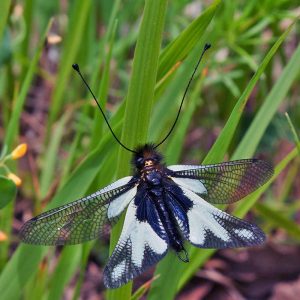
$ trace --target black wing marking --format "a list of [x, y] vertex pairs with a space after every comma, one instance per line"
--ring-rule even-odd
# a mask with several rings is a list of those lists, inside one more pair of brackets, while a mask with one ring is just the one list
[[[171, 171], [171, 176], [174, 177], [174, 182], [178, 178], [178, 184], [182, 186], [186, 187], [200, 195], [208, 202], [216, 204], [232, 203], [241, 199], [261, 186], [271, 178], [273, 174], [273, 167], [266, 161], [255, 159], [246, 159], [244, 160], [239, 160], [217, 164], [200, 166], [184, 165], [177, 165], [168, 167]], [[201, 193], [201, 186], [198, 184], [203, 185], [204, 189]], [[189, 178], [190, 182], [183, 182]], [[184, 181], [180, 183], [181, 180]]]
[[133, 200], [128, 206], [122, 232], [118, 242], [104, 270], [104, 283], [107, 288], [116, 288], [126, 283], [145, 271], [147, 269], [164, 257], [168, 249], [168, 243], [158, 235], [147, 221], [139, 221], [136, 216], [137, 212], [137, 208]]
[[[122, 211], [133, 197], [134, 190], [136, 190], [135, 183], [131, 177], [125, 177], [102, 189], [88, 196], [57, 208], [52, 209], [37, 216], [26, 222], [21, 229], [20, 234], [22, 242], [30, 244], [43, 245], [68, 245], [77, 244], [97, 238], [102, 234], [103, 225], [111, 219], [116, 218]], [[114, 202], [118, 202], [121, 197], [124, 205], [116, 210], [116, 206]]]
[[185, 238], [191, 242], [194, 245], [200, 248], [217, 248], [217, 249], [253, 246], [262, 244], [265, 240], [265, 234], [255, 225], [228, 214], [218, 209], [202, 199], [202, 198], [188, 189], [182, 188], [185, 196], [193, 202], [193, 207], [187, 212], [187, 216], [189, 224], [189, 234], [185, 231], [182, 232]]

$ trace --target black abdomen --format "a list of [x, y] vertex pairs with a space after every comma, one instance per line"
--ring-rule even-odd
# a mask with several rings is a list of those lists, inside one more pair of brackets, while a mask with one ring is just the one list
[[[156, 233], [168, 243], [170, 247], [174, 249], [178, 253], [182, 251], [185, 251], [183, 245], [183, 239], [175, 217], [175, 213], [172, 208], [173, 206], [169, 203], [168, 203], [171, 191], [169, 189], [173, 190], [163, 174], [153, 168], [152, 170], [144, 173], [143, 179], [138, 187], [138, 191], [135, 199], [135, 203], [137, 206], [137, 217], [140, 221], [144, 221], [148, 222]], [[186, 211], [181, 212], [186, 216]], [[181, 260], [185, 261], [187, 260], [183, 259]], [[176, 188], [174, 191], [177, 192]]]
[[178, 228], [177, 223], [173, 214], [170, 210], [167, 204], [165, 203], [166, 199], [163, 191], [161, 197], [153, 197], [155, 202], [155, 205], [157, 209], [159, 215], [168, 237], [170, 246], [177, 252], [179, 252], [183, 250], [183, 244], [182, 240], [181, 235]]

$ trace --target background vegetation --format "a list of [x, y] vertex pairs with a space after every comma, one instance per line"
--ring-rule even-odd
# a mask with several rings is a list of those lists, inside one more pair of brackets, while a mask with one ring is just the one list
[[[242, 218], [251, 210], [247, 217], [259, 224], [268, 235], [267, 245], [256, 250], [232, 250], [218, 251], [189, 248], [191, 260], [190, 264], [182, 264], [171, 253], [157, 266], [151, 287], [143, 284], [153, 276], [149, 271], [136, 281], [133, 294], [131, 284], [106, 294], [109, 299], [139, 299], [147, 291], [149, 299], [171, 299], [175, 297], [216, 299], [234, 299], [230, 296], [257, 299], [279, 299], [282, 277], [293, 291], [299, 288], [300, 216], [299, 135], [300, 122], [299, 77], [300, 54], [298, 17], [300, 9], [298, 1], [277, 0], [243, 1], [154, 1], [116, 0], [58, 1], [27, 0], [21, 1], [1, 0], [0, 5], [0, 138], [2, 149], [0, 162], [0, 299], [90, 299], [104, 295], [102, 270], [109, 254], [109, 241], [104, 240], [58, 249], [51, 247], [34, 247], [19, 243], [18, 232], [24, 221], [48, 208], [66, 203], [99, 189], [117, 178], [130, 173], [130, 153], [125, 152], [113, 139], [81, 81], [71, 68], [72, 63], [77, 62], [100, 100], [116, 133], [127, 146], [133, 147], [146, 141], [158, 141], [164, 136], [173, 121], [186, 84], [205, 42], [210, 42], [213, 48], [206, 54], [200, 71], [191, 88], [176, 130], [161, 148], [168, 163], [208, 163], [256, 156], [272, 161], [275, 167], [275, 175], [268, 184], [228, 210]], [[14, 148], [22, 142], [28, 145], [27, 154], [18, 161], [11, 154]], [[113, 230], [110, 250], [115, 245], [122, 223]], [[284, 272], [273, 269], [279, 262]], [[260, 272], [263, 267], [270, 272]]]

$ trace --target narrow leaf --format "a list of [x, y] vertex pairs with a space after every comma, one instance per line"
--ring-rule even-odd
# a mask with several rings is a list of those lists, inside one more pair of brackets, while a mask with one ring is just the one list
[[17, 190], [16, 187], [15, 183], [11, 180], [6, 178], [6, 177], [0, 175], [0, 209], [2, 209], [4, 207], [15, 198]]
[[[134, 56], [132, 75], [129, 86], [128, 94], [126, 100], [126, 105], [122, 135], [122, 141], [128, 148], [133, 148], [147, 140], [150, 115], [152, 110], [152, 106], [157, 73], [159, 53], [160, 49], [165, 15], [167, 4], [167, 0], [159, 1], [154, 1], [146, 0], [145, 7]], [[118, 177], [126, 175], [130, 172], [130, 163], [131, 153], [123, 151], [125, 150], [120, 148], [118, 163]], [[131, 291], [131, 285], [130, 283], [120, 288], [109, 291], [107, 295], [109, 300], [116, 299], [130, 299]], [[110, 248], [110, 253], [114, 249], [122, 228], [122, 219], [114, 228], [111, 235]]]

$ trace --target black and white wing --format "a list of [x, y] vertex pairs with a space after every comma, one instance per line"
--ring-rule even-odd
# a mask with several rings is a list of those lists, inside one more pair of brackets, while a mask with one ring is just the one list
[[[122, 231], [118, 242], [104, 270], [104, 283], [107, 288], [116, 288], [126, 283], [145, 271], [147, 269], [164, 257], [168, 249], [168, 244], [165, 238], [166, 235], [163, 228], [159, 217], [153, 203], [147, 199], [147, 194], [141, 193], [141, 199], [139, 199], [139, 191], [134, 202], [133, 200], [128, 206]], [[143, 201], [143, 204], [136, 205], [137, 200]], [[139, 221], [138, 217], [142, 217]]]
[[246, 159], [244, 160], [239, 160], [209, 165], [202, 165], [198, 166], [192, 165], [177, 165], [169, 166], [168, 169], [171, 170], [171, 176], [174, 182], [181, 186], [189, 189], [200, 195], [207, 201], [214, 204], [231, 203], [241, 199], [261, 186], [271, 178], [273, 174], [273, 167], [266, 161], [255, 159]]
[[103, 227], [108, 221], [117, 218], [135, 196], [136, 190], [136, 184], [134, 179], [130, 176], [118, 180], [112, 184], [88, 196], [57, 208], [52, 209], [37, 216], [26, 222], [21, 229], [20, 234], [22, 242], [30, 244], [43, 245], [68, 245], [77, 244], [94, 239], [99, 238], [102, 233]]
[[[189, 189], [184, 187], [181, 187], [184, 197], [188, 198], [192, 202], [192, 206], [189, 205], [187, 212], [188, 230], [186, 226], [182, 233], [187, 240], [197, 247], [202, 248], [217, 248], [217, 249], [253, 246], [262, 244], [265, 240], [265, 236], [261, 229], [254, 225], [224, 212], [211, 205]], [[180, 215], [176, 213], [177, 209], [175, 212], [175, 217], [179, 223], [180, 219]]]

